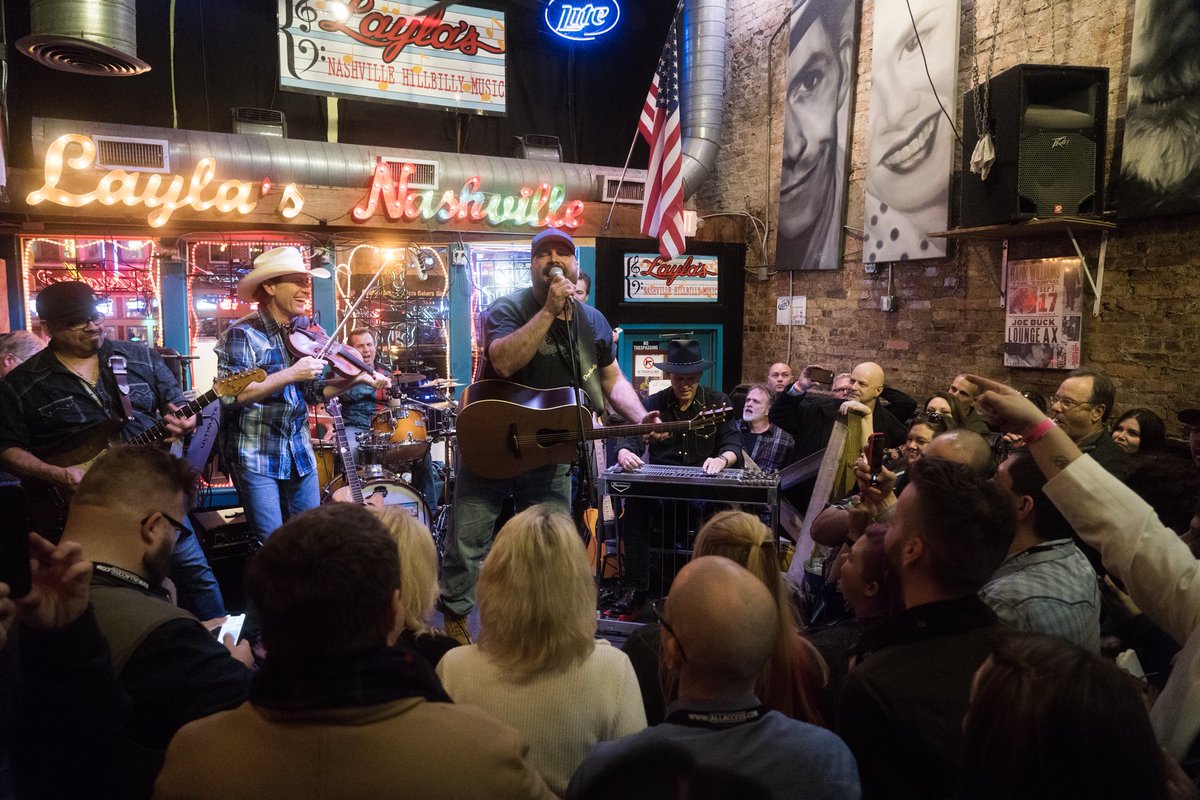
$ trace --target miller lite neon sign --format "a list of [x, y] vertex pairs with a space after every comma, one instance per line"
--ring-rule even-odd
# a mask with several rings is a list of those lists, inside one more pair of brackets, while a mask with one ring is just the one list
[[557, 36], [573, 41], [588, 42], [596, 39], [612, 30], [616, 26], [620, 16], [620, 8], [616, 0], [550, 0], [543, 14], [547, 25]]

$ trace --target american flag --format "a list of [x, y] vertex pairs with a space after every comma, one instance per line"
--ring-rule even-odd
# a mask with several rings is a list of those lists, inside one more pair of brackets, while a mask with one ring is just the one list
[[659, 238], [659, 252], [665, 258], [677, 258], [686, 246], [683, 228], [683, 188], [681, 176], [681, 147], [679, 81], [679, 56], [676, 44], [678, 14], [672, 24], [639, 120], [638, 129], [650, 148], [650, 159], [641, 218], [641, 233]]

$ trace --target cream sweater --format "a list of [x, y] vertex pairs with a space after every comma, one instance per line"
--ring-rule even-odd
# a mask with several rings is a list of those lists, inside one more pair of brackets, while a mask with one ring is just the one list
[[571, 776], [593, 745], [634, 733], [647, 727], [638, 681], [627, 656], [603, 640], [598, 640], [589, 658], [563, 671], [540, 676], [521, 684], [506, 679], [494, 664], [476, 645], [451, 649], [438, 664], [437, 672], [453, 701], [479, 706], [500, 720], [517, 729], [530, 746], [529, 759], [540, 772], [550, 789], [561, 796], [565, 791]]

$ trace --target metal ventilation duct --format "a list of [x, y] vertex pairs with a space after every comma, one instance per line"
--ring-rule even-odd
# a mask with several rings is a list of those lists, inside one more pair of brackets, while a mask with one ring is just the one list
[[[312, 186], [362, 188], [369, 183], [378, 158], [438, 162], [441, 187], [459, 187], [469, 176], [480, 175], [486, 191], [508, 193], [542, 183], [563, 184], [570, 196], [596, 201], [604, 200], [606, 179], [613, 174], [614, 168], [530, 160], [285, 139], [255, 135], [239, 135], [37, 118], [33, 129], [34, 151], [43, 152], [60, 134], [85, 133], [168, 141], [171, 170], [186, 175], [202, 157], [215, 157], [221, 165], [222, 174], [251, 180], [267, 175], [278, 181], [291, 181]], [[681, 74], [683, 154], [682, 177], [686, 197], [694, 194], [713, 171], [721, 140], [724, 103], [726, 0], [685, 0]], [[630, 170], [625, 180], [645, 183], [644, 170]]]
[[15, 43], [19, 50], [45, 66], [62, 71], [86, 75], [123, 77], [141, 74], [150, 70], [150, 65], [136, 57], [136, 12], [134, 0], [30, 0], [31, 33]]

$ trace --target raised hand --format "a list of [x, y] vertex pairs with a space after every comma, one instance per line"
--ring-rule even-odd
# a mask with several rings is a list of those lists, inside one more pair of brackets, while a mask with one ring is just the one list
[[30, 592], [16, 602], [23, 625], [36, 630], [61, 629], [81, 617], [88, 605], [90, 592], [89, 583], [92, 571], [92, 562], [83, 560], [83, 547], [77, 542], [63, 542], [56, 546], [35, 533], [29, 533], [32, 583]]

